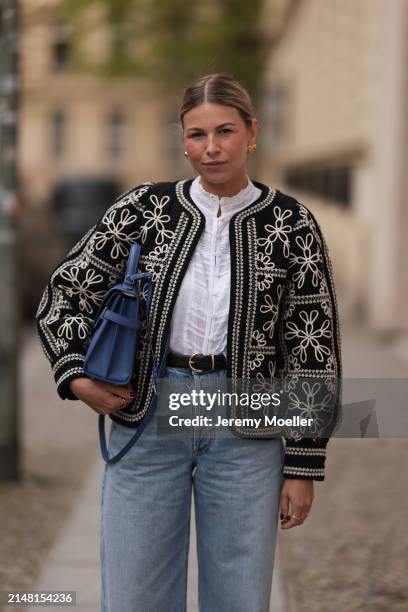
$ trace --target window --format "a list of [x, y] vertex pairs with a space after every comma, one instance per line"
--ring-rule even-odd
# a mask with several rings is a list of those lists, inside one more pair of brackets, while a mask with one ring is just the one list
[[110, 157], [114, 159], [121, 157], [124, 151], [126, 122], [123, 115], [120, 111], [116, 110], [109, 115], [108, 122], [108, 152]]
[[68, 25], [61, 21], [57, 21], [54, 25], [53, 31], [52, 54], [52, 67], [55, 72], [61, 71], [67, 67], [69, 63], [71, 54], [70, 31]]
[[261, 112], [265, 128], [261, 133], [262, 143], [263, 147], [273, 153], [283, 144], [286, 143], [289, 137], [289, 102], [288, 87], [277, 83], [266, 87], [262, 93]]
[[285, 176], [285, 181], [288, 186], [335, 202], [345, 207], [351, 206], [352, 165], [336, 164], [319, 165], [315, 164], [294, 167], [287, 169]]
[[16, 19], [17, 21], [17, 10], [15, 4], [17, 3], [6, 2], [2, 2], [0, 6], [0, 36], [7, 34], [14, 34], [17, 26]]
[[53, 156], [57, 159], [62, 158], [66, 151], [66, 136], [67, 120], [65, 111], [61, 110], [54, 111], [52, 118], [52, 150]]

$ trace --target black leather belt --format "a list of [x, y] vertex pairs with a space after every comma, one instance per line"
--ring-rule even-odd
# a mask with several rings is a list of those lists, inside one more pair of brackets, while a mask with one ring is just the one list
[[210, 355], [204, 355], [201, 353], [196, 353], [190, 356], [180, 355], [170, 352], [167, 358], [166, 364], [168, 367], [187, 368], [191, 369], [194, 373], [200, 373], [206, 371], [212, 371], [226, 368], [226, 360], [224, 354]]

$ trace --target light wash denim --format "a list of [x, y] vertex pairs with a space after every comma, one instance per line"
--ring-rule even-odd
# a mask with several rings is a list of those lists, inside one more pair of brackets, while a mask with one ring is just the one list
[[[186, 612], [187, 566], [189, 545], [191, 494], [194, 489], [199, 581], [198, 599], [200, 612], [268, 612], [278, 520], [280, 493], [282, 485], [283, 444], [280, 438], [266, 440], [242, 439], [231, 433], [217, 432], [217, 428], [192, 427], [180, 432], [161, 433], [157, 431], [158, 417], [156, 413], [132, 449], [118, 463], [106, 464], [102, 484], [101, 519], [102, 612]], [[193, 375], [189, 369], [166, 368], [165, 376], [178, 382], [182, 379], [189, 388], [205, 389], [208, 384], [221, 389], [226, 380], [226, 370]], [[109, 444], [109, 454], [116, 453], [129, 439], [135, 430], [112, 422]], [[192, 417], [206, 412], [204, 407], [189, 405], [179, 415]]]

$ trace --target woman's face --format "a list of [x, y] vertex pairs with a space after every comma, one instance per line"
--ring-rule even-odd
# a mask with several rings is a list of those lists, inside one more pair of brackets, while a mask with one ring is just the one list
[[248, 153], [248, 145], [254, 142], [257, 130], [257, 121], [253, 118], [251, 127], [247, 127], [236, 108], [220, 104], [205, 102], [187, 112], [184, 116], [183, 143], [189, 159], [196, 172], [204, 179], [204, 183], [216, 186], [230, 186], [233, 190], [235, 185], [238, 190], [246, 185], [246, 160]]

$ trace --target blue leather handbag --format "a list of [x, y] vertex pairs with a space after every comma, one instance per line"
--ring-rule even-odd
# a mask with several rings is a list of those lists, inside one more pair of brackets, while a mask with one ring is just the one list
[[[128, 385], [134, 373], [134, 365], [137, 348], [140, 324], [141, 308], [144, 308], [149, 343], [151, 347], [148, 323], [148, 315], [152, 294], [152, 276], [151, 272], [137, 273], [137, 267], [141, 248], [139, 244], [132, 244], [128, 260], [124, 281], [113, 286], [105, 295], [94, 322], [91, 342], [88, 348], [84, 363], [84, 371], [89, 377], [116, 385]], [[147, 295], [146, 300], [140, 300], [140, 282], [143, 278], [147, 280]]]
[[[154, 364], [155, 363], [149, 327], [149, 309], [153, 291], [152, 274], [148, 272], [136, 272], [141, 248], [139, 244], [135, 243], [131, 246], [124, 280], [110, 288], [106, 294], [98, 311], [94, 322], [91, 341], [84, 362], [84, 372], [91, 378], [107, 382], [120, 386], [125, 386], [130, 382], [134, 374], [135, 358], [138, 346], [138, 341], [142, 310], [143, 308], [147, 329], [147, 337]], [[113, 457], [109, 457], [106, 442], [104, 423], [104, 415], [99, 415], [99, 434], [102, 456], [107, 463], [113, 463], [119, 460], [132, 446], [145, 428], [154, 410], [149, 408], [136, 432], [123, 449]], [[141, 299], [140, 290], [140, 283], [143, 279], [147, 281], [147, 294], [145, 300]], [[156, 393], [156, 381], [158, 373], [161, 368], [154, 368], [153, 375], [154, 387]]]

